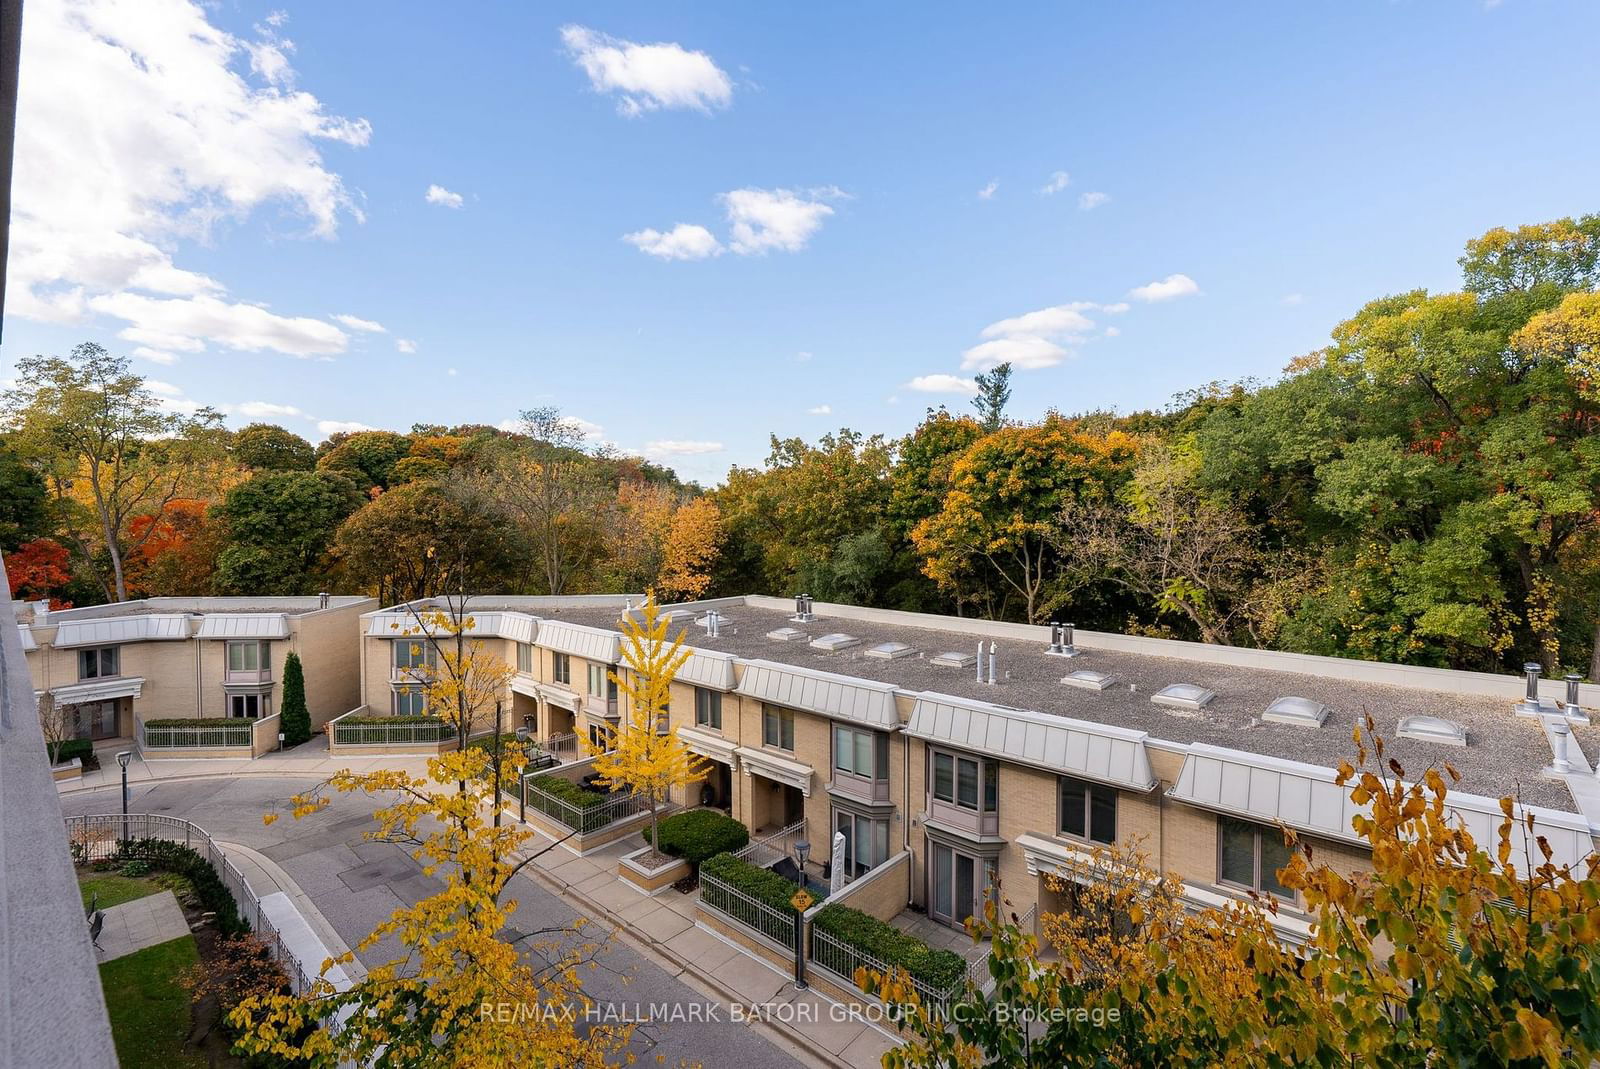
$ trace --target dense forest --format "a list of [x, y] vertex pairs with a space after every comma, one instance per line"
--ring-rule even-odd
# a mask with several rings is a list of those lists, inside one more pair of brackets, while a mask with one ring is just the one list
[[934, 410], [898, 441], [845, 429], [814, 442], [774, 437], [764, 466], [731, 469], [723, 485], [708, 492], [640, 459], [593, 448], [556, 409], [527, 410], [515, 431], [472, 425], [337, 434], [318, 446], [267, 423], [226, 431], [217, 412], [173, 413], [121, 359], [94, 345], [20, 361], [0, 417], [0, 549], [6, 552], [13, 595], [79, 604], [161, 594], [305, 594], [328, 589], [396, 600], [443, 590], [561, 593], [654, 589], [669, 597], [806, 590], [822, 600], [1030, 621], [1069, 618], [1082, 627], [1488, 671], [1528, 661], [1600, 678], [1600, 215], [1488, 232], [1466, 244], [1459, 292], [1411, 291], [1374, 300], [1334, 328], [1327, 347], [1292, 360], [1274, 383], [1206, 384], [1160, 411], [1049, 413], [1036, 423], [1008, 419], [1009, 368], [981, 376], [973, 413]]

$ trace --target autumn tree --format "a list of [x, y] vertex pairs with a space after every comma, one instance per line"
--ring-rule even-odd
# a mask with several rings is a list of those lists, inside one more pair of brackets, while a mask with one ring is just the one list
[[15, 551], [6, 555], [6, 569], [11, 598], [17, 600], [49, 599], [54, 607], [65, 607], [59, 596], [71, 579], [70, 555], [67, 549], [51, 539], [40, 538], [19, 546]]
[[705, 596], [711, 585], [724, 537], [721, 513], [714, 499], [708, 496], [695, 498], [683, 504], [673, 514], [663, 549], [661, 569], [655, 587], [659, 595], [667, 600], [695, 600]]
[[235, 461], [243, 467], [254, 472], [309, 471], [315, 466], [315, 450], [306, 439], [274, 424], [252, 423], [235, 433], [233, 441], [233, 454]]
[[501, 445], [487, 462], [491, 473], [491, 490], [521, 528], [533, 554], [543, 591], [552, 595], [567, 593], [574, 578], [596, 565], [604, 547], [602, 519], [615, 495], [615, 485], [605, 468], [588, 452], [586, 436], [580, 425], [550, 406], [521, 412], [521, 441]]
[[368, 430], [349, 433], [340, 433], [330, 437], [319, 452], [316, 464], [317, 470], [344, 473], [364, 492], [387, 489], [391, 483], [395, 466], [411, 450], [411, 440], [405, 435], [388, 431]]
[[647, 598], [637, 615], [630, 613], [622, 621], [624, 671], [611, 675], [627, 701], [626, 728], [612, 739], [610, 750], [583, 741], [594, 757], [594, 770], [609, 789], [624, 788], [645, 797], [651, 805], [651, 844], [659, 843], [659, 809], [668, 799], [671, 788], [689, 785], [704, 778], [710, 766], [667, 727], [671, 683], [691, 653], [683, 647], [682, 629], [669, 637], [670, 619], [661, 613], [656, 598]]
[[646, 590], [655, 586], [662, 572], [668, 540], [679, 502], [679, 494], [669, 487], [630, 479], [619, 483], [604, 522], [606, 546], [605, 588], [626, 591]]
[[[366, 976], [341, 991], [321, 977], [304, 994], [258, 993], [240, 1000], [227, 1019], [240, 1038], [235, 1049], [247, 1055], [296, 1057], [318, 1066], [345, 1064], [418, 1067], [494, 1066], [514, 1065], [599, 1067], [623, 1056], [632, 1026], [584, 1020], [593, 1002], [584, 994], [581, 973], [594, 966], [602, 944], [585, 940], [581, 926], [513, 933], [508, 926], [517, 907], [513, 878], [544, 851], [522, 852], [533, 833], [517, 822], [485, 817], [484, 804], [494, 799], [495, 778], [487, 751], [472, 747], [430, 758], [426, 777], [395, 770], [335, 773], [324, 785], [291, 800], [295, 819], [327, 807], [334, 793], [361, 792], [383, 799], [368, 839], [404, 846], [428, 873], [444, 880], [443, 891], [400, 908], [357, 944], [356, 951], [367, 955], [388, 939], [400, 944], [400, 956], [367, 969]], [[333, 960], [349, 965], [353, 953]]]
[[[1220, 909], [1175, 910], [1176, 878], [1159, 876], [1128, 852], [1097, 852], [1067, 878], [1081, 888], [1061, 915], [1041, 918], [1057, 955], [1041, 958], [1037, 940], [991, 902], [973, 932], [992, 939], [990, 994], [970, 989], [942, 1015], [919, 1003], [905, 976], [858, 971], [858, 983], [909, 1010], [899, 1022], [908, 1040], [884, 1058], [891, 1067], [1228, 1065], [1239, 1067], [1497, 1065], [1526, 1069], [1589, 1064], [1600, 1051], [1600, 944], [1592, 936], [1600, 923], [1599, 856], [1592, 854], [1575, 867], [1552, 863], [1550, 849], [1508, 797], [1492, 844], [1477, 844], [1448, 804], [1448, 764], [1411, 779], [1384, 751], [1370, 719], [1356, 731], [1357, 763], [1342, 765], [1337, 778], [1352, 802], [1351, 831], [1371, 849], [1371, 873], [1352, 877], [1318, 861], [1313, 848], [1286, 831], [1288, 863], [1276, 876], [1313, 920], [1310, 941], [1300, 953], [1283, 944], [1271, 922], [1276, 900], [1255, 896]], [[1040, 1025], [1019, 1029], [1024, 1013]], [[1091, 903], [1075, 917], [1070, 905]]]
[[44, 477], [59, 505], [60, 528], [99, 581], [109, 599], [121, 601], [129, 598], [125, 562], [155, 528], [151, 525], [142, 536], [133, 534], [129, 525], [136, 515], [160, 515], [175, 498], [193, 495], [224, 454], [219, 414], [206, 407], [189, 416], [172, 412], [129, 369], [129, 362], [92, 343], [76, 345], [69, 358], [34, 356], [17, 361], [16, 385], [4, 394], [13, 446]]

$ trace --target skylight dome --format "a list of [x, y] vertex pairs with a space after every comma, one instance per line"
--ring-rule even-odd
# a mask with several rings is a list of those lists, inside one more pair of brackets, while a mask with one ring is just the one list
[[1276, 700], [1267, 707], [1262, 716], [1263, 721], [1296, 726], [1319, 727], [1326, 721], [1329, 710], [1325, 704], [1301, 697], [1287, 696]]
[[1399, 722], [1397, 733], [1399, 737], [1417, 741], [1459, 747], [1467, 746], [1467, 731], [1461, 724], [1446, 718], [1429, 715], [1413, 715], [1402, 718]]
[[976, 658], [973, 653], [946, 651], [930, 659], [931, 664], [942, 667], [971, 668], [975, 665]]
[[857, 637], [843, 633], [831, 633], [812, 640], [809, 644], [812, 648], [832, 652], [859, 645], [862, 640]]
[[796, 628], [786, 627], [767, 632], [766, 637], [770, 640], [781, 642], [800, 641], [809, 638], [808, 634]]
[[1079, 670], [1070, 673], [1061, 680], [1064, 685], [1098, 692], [1103, 691], [1119, 681], [1115, 675], [1088, 670]]
[[892, 660], [916, 656], [917, 649], [904, 643], [896, 642], [886, 642], [865, 650], [863, 656], [876, 659]]
[[1216, 695], [1214, 691], [1195, 684], [1181, 683], [1169, 685], [1151, 696], [1152, 703], [1172, 708], [1188, 711], [1197, 711], [1204, 708], [1215, 699]]

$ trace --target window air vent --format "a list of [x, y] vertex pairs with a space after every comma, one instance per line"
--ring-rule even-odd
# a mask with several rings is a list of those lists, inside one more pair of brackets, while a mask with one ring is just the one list
[[1413, 715], [1402, 718], [1399, 722], [1397, 734], [1402, 738], [1418, 741], [1465, 748], [1467, 744], [1467, 733], [1464, 727], [1458, 723], [1445, 718], [1428, 715]]
[[953, 652], [944, 652], [931, 659], [930, 663], [936, 666], [968, 669], [974, 667], [976, 660], [975, 655], [971, 653]]
[[830, 652], [844, 649], [861, 644], [861, 639], [844, 633], [830, 633], [813, 640], [808, 644], [813, 648]]
[[1064, 685], [1099, 692], [1107, 689], [1119, 681], [1115, 675], [1088, 670], [1079, 670], [1070, 673], [1061, 680]]
[[1207, 706], [1216, 696], [1214, 691], [1194, 684], [1181, 683], [1167, 686], [1151, 696], [1152, 703], [1172, 708], [1189, 711], [1197, 711]]
[[809, 637], [807, 633], [795, 628], [785, 627], [767, 633], [766, 637], [771, 640], [781, 642], [788, 642], [805, 640]]
[[864, 651], [863, 656], [876, 659], [892, 660], [915, 656], [918, 652], [916, 648], [900, 642], [886, 642]]
[[1326, 720], [1329, 710], [1325, 704], [1301, 697], [1289, 696], [1279, 698], [1269, 705], [1262, 715], [1264, 721], [1295, 726], [1320, 727]]

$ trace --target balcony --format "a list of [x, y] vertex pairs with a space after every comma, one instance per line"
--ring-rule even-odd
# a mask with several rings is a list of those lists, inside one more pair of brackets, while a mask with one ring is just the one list
[[844, 795], [867, 803], [878, 804], [886, 804], [890, 802], [890, 784], [888, 779], [874, 779], [857, 775], [835, 767], [833, 772], [829, 790], [836, 795]]

